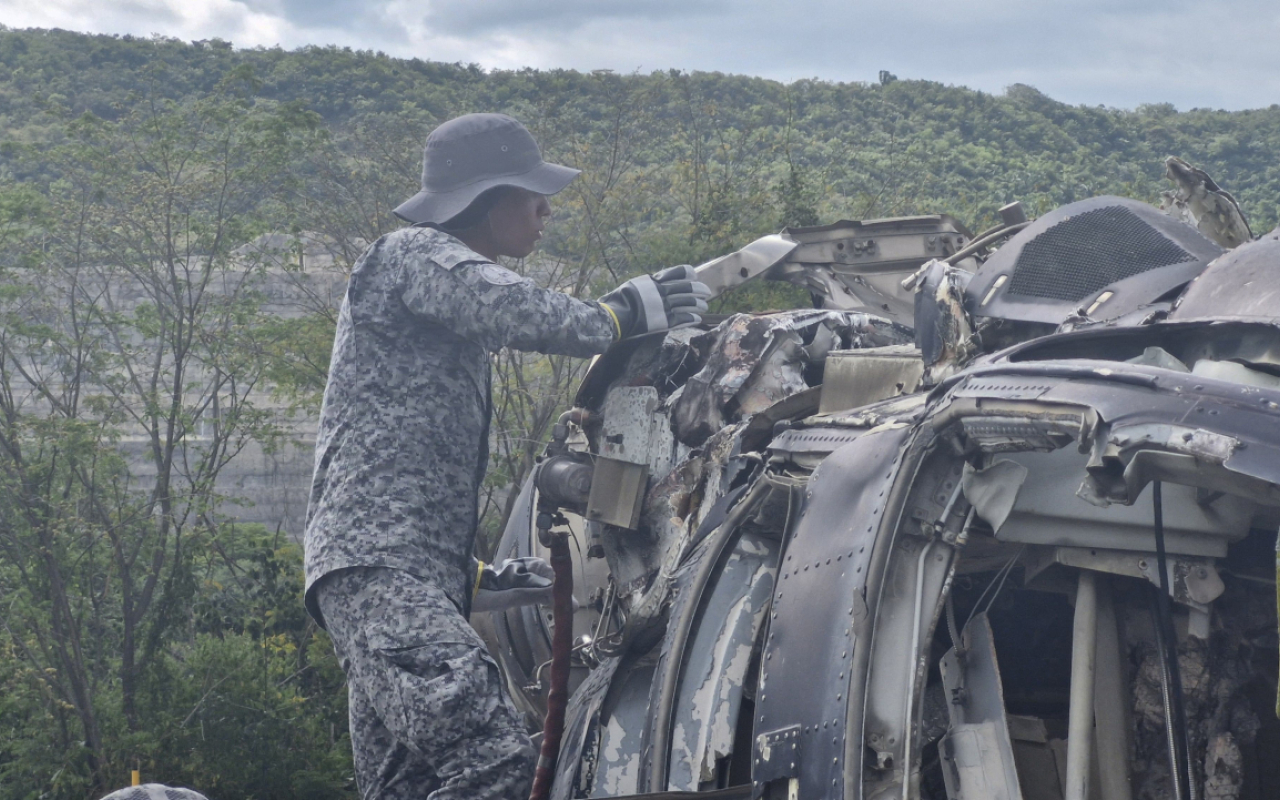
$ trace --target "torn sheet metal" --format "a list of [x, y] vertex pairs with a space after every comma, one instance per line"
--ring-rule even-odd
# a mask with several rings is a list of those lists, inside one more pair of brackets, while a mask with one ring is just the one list
[[1086, 426], [1067, 440], [1084, 434], [1095, 453], [1081, 497], [1097, 497], [1099, 502], [1133, 504], [1147, 482], [1158, 479], [1228, 493], [1268, 505], [1280, 505], [1280, 432], [1274, 424], [1275, 409], [1280, 407], [1280, 391], [1211, 380], [1201, 376], [1121, 363], [1080, 359], [1053, 363], [1001, 363], [970, 368], [952, 397], [1002, 397], [1003, 387], [1024, 382], [1035, 387], [1035, 406], [1029, 404], [1023, 419], [1039, 417], [1033, 407], [1091, 409], [1105, 424], [1092, 433]]
[[[679, 464], [663, 481], [652, 487], [645, 501], [640, 527], [649, 533], [644, 555], [656, 563], [644, 582], [635, 582], [620, 596], [628, 615], [624, 644], [628, 646], [663, 621], [675, 572], [687, 555], [693, 536], [726, 488], [722, 477], [734, 454], [737, 435], [743, 426], [735, 425], [719, 431], [707, 441], [696, 455]], [[628, 544], [627, 537], [612, 536], [605, 539], [606, 555]]]
[[949, 702], [951, 729], [939, 744], [948, 797], [958, 800], [1021, 800], [1022, 796], [1014, 761], [1012, 741], [1006, 717], [1003, 692], [992, 632], [985, 613], [978, 613], [966, 626], [960, 637], [963, 644], [963, 655], [955, 646], [943, 656], [940, 666], [942, 678]]
[[745, 532], [732, 549], [714, 584], [684, 656], [680, 689], [673, 712], [668, 790], [693, 791], [717, 779], [722, 760], [730, 758], [744, 694], [752, 694], [754, 687], [745, 687], [753, 652], [773, 591], [780, 542], [775, 538]]
[[588, 676], [573, 694], [566, 710], [565, 725], [561, 746], [561, 753], [556, 765], [556, 772], [550, 795], [551, 800], [568, 800], [577, 796], [576, 789], [580, 768], [589, 773], [594, 769], [594, 740], [598, 740], [601, 707], [609, 690], [621, 658], [605, 658]]
[[974, 337], [973, 323], [964, 306], [964, 291], [974, 275], [939, 259], [927, 263], [903, 285], [915, 289], [914, 310], [915, 342], [920, 351], [926, 385], [935, 385], [959, 371], [977, 352], [978, 344]]
[[743, 419], [819, 382], [814, 365], [820, 366], [828, 350], [883, 346], [909, 343], [911, 334], [907, 328], [872, 315], [820, 310], [807, 310], [767, 316], [735, 315], [707, 334], [708, 340], [694, 345], [710, 354], [704, 366], [687, 380], [677, 396], [673, 396], [671, 418], [677, 438], [688, 446], [697, 446], [728, 423]]
[[1230, 193], [1220, 188], [1204, 170], [1194, 167], [1182, 159], [1170, 155], [1165, 162], [1166, 176], [1177, 188], [1162, 193], [1161, 210], [1198, 230], [1221, 246], [1230, 249], [1252, 240], [1253, 236], [1247, 221], [1236, 200]]
[[641, 664], [614, 678], [615, 684], [610, 693], [601, 722], [598, 737], [599, 741], [594, 773], [590, 778], [584, 773], [578, 783], [583, 787], [590, 787], [589, 793], [585, 791], [578, 796], [599, 797], [611, 797], [634, 794], [637, 790], [642, 761], [643, 736], [649, 713], [648, 698], [654, 675], [654, 664]]
[[1025, 466], [1009, 459], [998, 459], [983, 469], [976, 469], [967, 461], [964, 466], [961, 484], [965, 498], [974, 508], [978, 516], [989, 524], [998, 533], [1013, 509], [1019, 491], [1026, 480], [1029, 471]]

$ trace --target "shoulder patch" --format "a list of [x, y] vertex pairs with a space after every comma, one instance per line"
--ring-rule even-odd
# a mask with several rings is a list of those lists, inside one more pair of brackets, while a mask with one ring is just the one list
[[475, 263], [474, 268], [479, 276], [489, 284], [497, 286], [511, 285], [523, 282], [524, 278], [518, 274], [497, 264], [487, 262]]

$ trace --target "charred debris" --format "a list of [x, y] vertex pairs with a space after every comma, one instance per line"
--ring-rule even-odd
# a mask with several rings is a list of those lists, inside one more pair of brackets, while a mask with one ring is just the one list
[[[1093, 197], [1030, 220], [1016, 203], [1001, 210], [1002, 224], [976, 235], [947, 215], [875, 220], [784, 230], [698, 268], [717, 293], [753, 280], [785, 280], [808, 288], [815, 308], [707, 320], [703, 326], [621, 343], [594, 364], [504, 532], [500, 557], [542, 552], [535, 529], [539, 508], [555, 507], [572, 531], [576, 595], [572, 695], [551, 797], [670, 797], [1097, 800], [1221, 800], [1280, 796], [1275, 547], [1280, 517], [1280, 231], [1255, 239], [1234, 201], [1201, 172], [1172, 158], [1164, 210], [1118, 197]], [[549, 609], [527, 608], [479, 622], [530, 720], [541, 719], [552, 626]]]

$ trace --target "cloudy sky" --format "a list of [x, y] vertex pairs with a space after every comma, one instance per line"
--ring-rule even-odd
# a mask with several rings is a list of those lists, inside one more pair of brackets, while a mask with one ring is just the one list
[[811, 77], [839, 81], [874, 81], [880, 70], [998, 93], [1012, 83], [1027, 83], [1064, 102], [1130, 108], [1143, 103], [1169, 102], [1180, 108], [1259, 108], [1280, 102], [1280, 3], [1275, 0], [879, 0], [101, 0], [0, 0], [0, 25], [142, 35], [159, 34], [190, 40], [220, 38], [242, 47], [334, 44], [438, 61], [477, 63], [487, 68], [554, 67], [648, 71], [671, 68], [751, 74], [787, 81]]

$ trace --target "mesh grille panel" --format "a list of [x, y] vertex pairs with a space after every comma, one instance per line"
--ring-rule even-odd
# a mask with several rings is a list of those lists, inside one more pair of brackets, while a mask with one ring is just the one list
[[1177, 245], [1126, 208], [1113, 206], [1085, 212], [1060, 222], [1025, 245], [1020, 253], [1009, 284], [1008, 294], [1068, 301], [1080, 301], [1112, 283], [1150, 270], [1195, 260], [1194, 256]]

